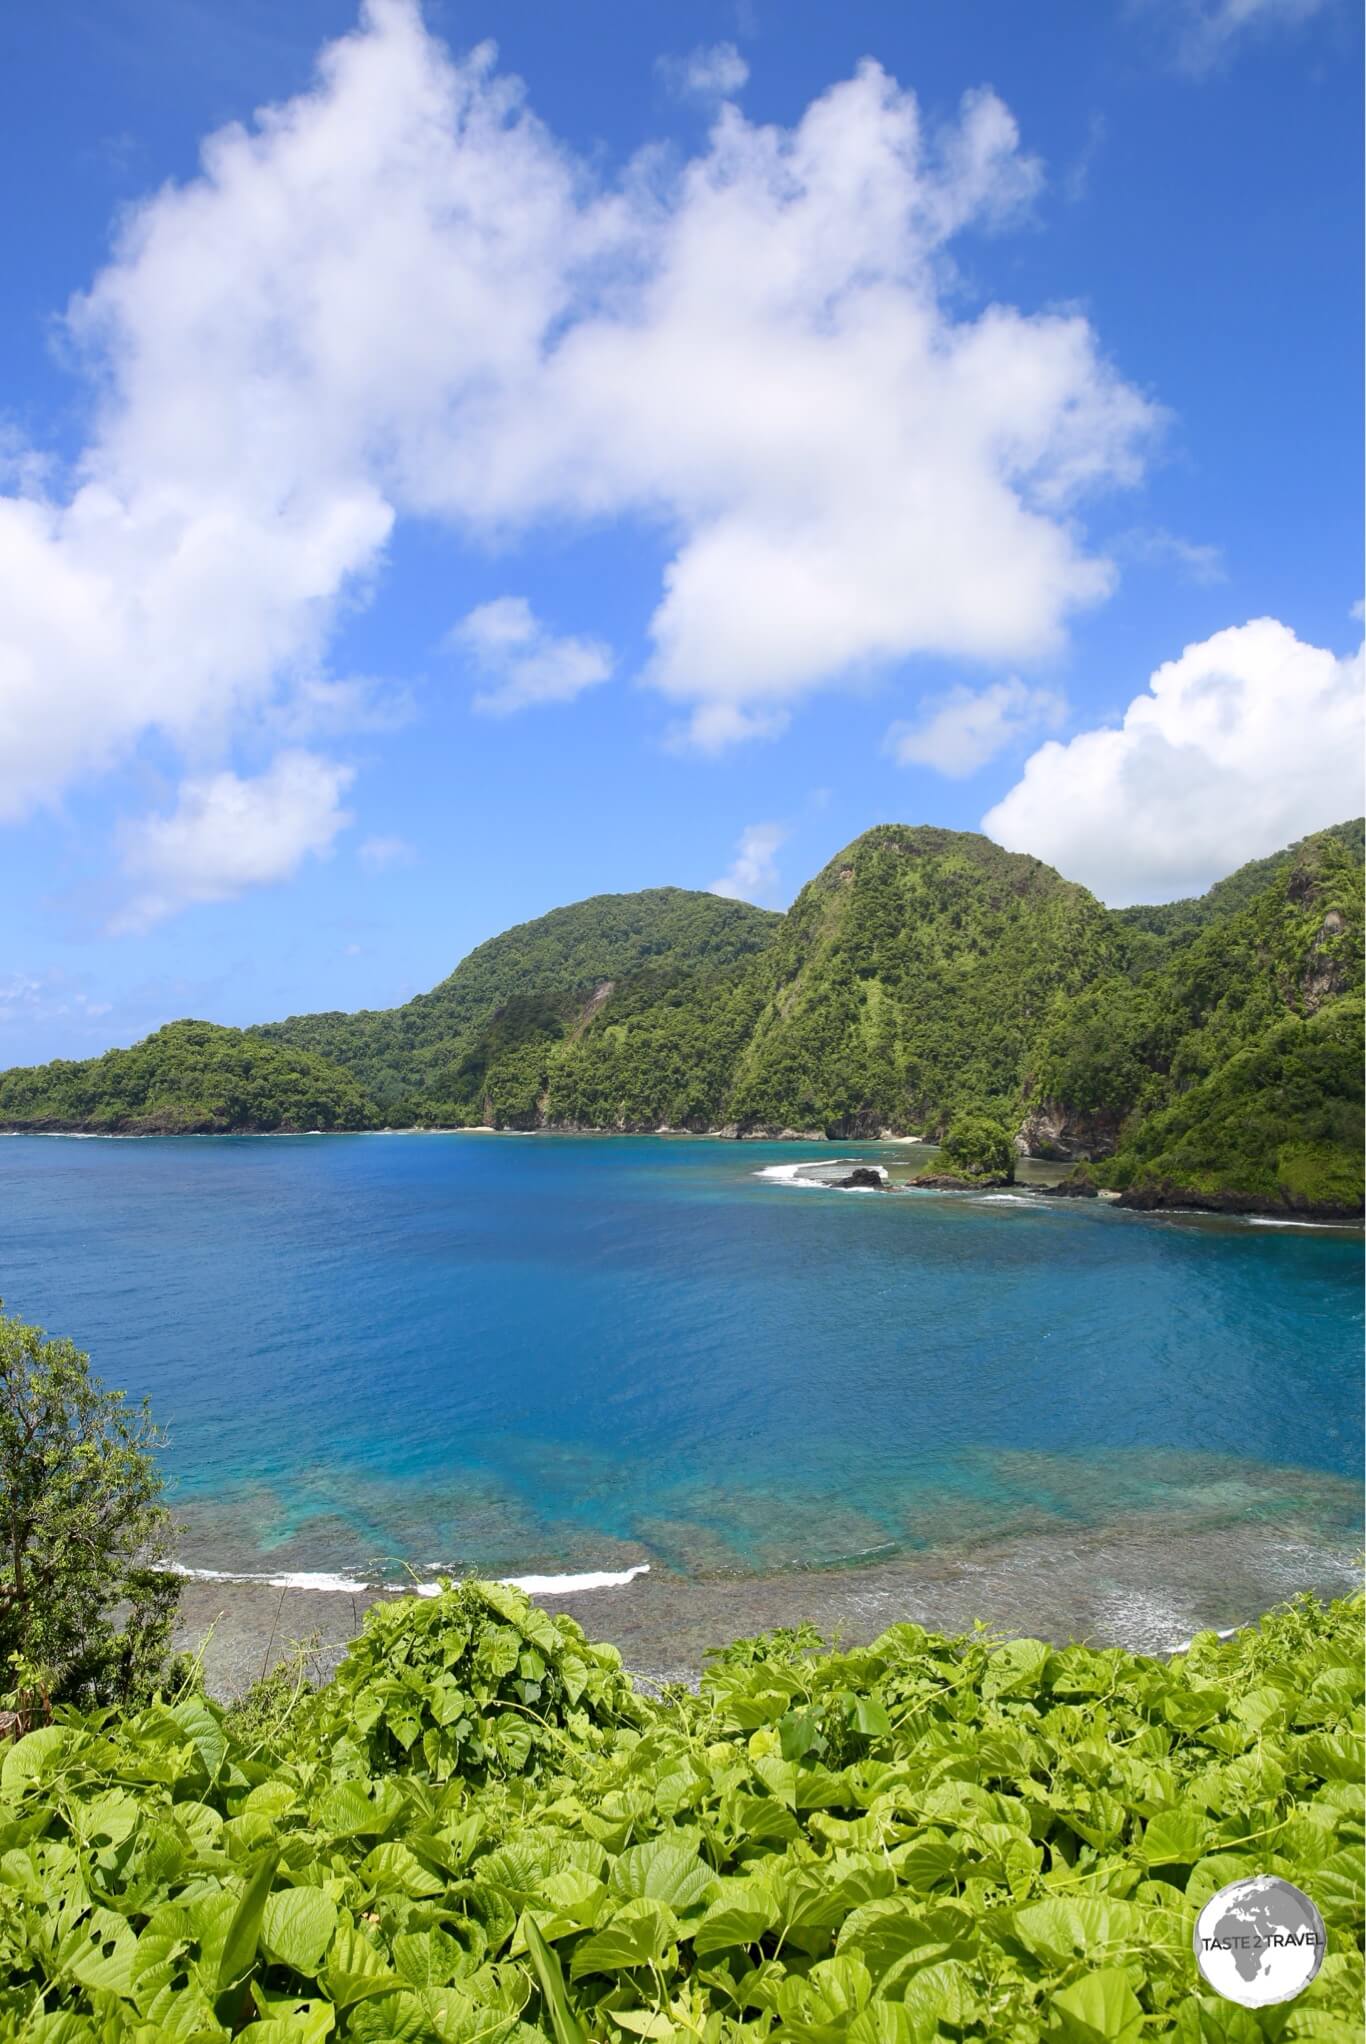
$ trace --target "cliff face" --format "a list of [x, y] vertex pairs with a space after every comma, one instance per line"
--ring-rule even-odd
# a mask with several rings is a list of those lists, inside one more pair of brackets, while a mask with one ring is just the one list
[[1111, 1156], [1117, 1147], [1124, 1118], [1123, 1111], [1104, 1108], [1081, 1109], [1054, 1098], [1034, 1101], [1021, 1119], [1017, 1141], [1024, 1155], [1050, 1161], [1098, 1160]]

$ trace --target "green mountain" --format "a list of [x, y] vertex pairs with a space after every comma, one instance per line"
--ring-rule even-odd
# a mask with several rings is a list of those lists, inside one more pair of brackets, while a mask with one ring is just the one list
[[1123, 955], [1104, 909], [1087, 891], [1031, 857], [1007, 852], [981, 836], [934, 828], [887, 825], [866, 832], [803, 889], [754, 974], [764, 1001], [736, 1072], [728, 1120], [849, 1135], [941, 1128], [955, 1107], [972, 1104], [1008, 1114], [1018, 1095], [1029, 1045], [1052, 1004], [1118, 964]]
[[1261, 1211], [1278, 1208], [1349, 1218], [1362, 1212], [1363, 1001], [1359, 995], [1338, 999], [1303, 1017], [1293, 1014], [1259, 1034], [1168, 1106], [1131, 1126], [1105, 1178], [1124, 1190], [1124, 1204], [1141, 1207], [1200, 1205], [1226, 1211]]
[[[688, 1085], [686, 1066], [700, 1051], [716, 998], [726, 999], [740, 969], [769, 943], [783, 920], [778, 914], [706, 893], [664, 888], [590, 898], [513, 928], [476, 948], [433, 990], [393, 1010], [299, 1016], [255, 1031], [264, 1039], [312, 1051], [348, 1069], [394, 1122], [415, 1120], [458, 1126], [487, 1120], [500, 1126], [533, 1127], [548, 1119], [607, 1126], [644, 1119], [653, 1127], [662, 1115], [615, 1112], [610, 1080], [568, 1054], [614, 996], [618, 1018], [650, 1006], [698, 1012], [699, 1027], [686, 1026], [675, 1048], [681, 1084]], [[669, 1094], [670, 1056], [661, 1042], [647, 1056], [651, 1101]], [[552, 1066], [566, 1060], [577, 1076], [566, 1082], [552, 1114], [544, 1104]]]
[[375, 1125], [375, 1110], [352, 1075], [307, 1052], [200, 1020], [169, 1023], [139, 1044], [86, 1061], [63, 1061], [0, 1073], [0, 1128], [40, 1131], [79, 1130], [112, 1134], [156, 1134], [357, 1129]]
[[522, 1127], [810, 1129], [843, 1136], [942, 1124], [956, 1105], [970, 1103], [1008, 1112], [1019, 1092], [1030, 1042], [1048, 1008], [1127, 956], [1099, 902], [1034, 859], [1006, 852], [979, 835], [884, 825], [865, 833], [804, 889], [785, 918], [677, 891], [593, 900], [525, 925], [478, 949], [433, 993], [385, 1015], [299, 1017], [262, 1033], [318, 1051], [351, 1069], [381, 1103], [431, 1119]]
[[972, 834], [885, 824], [863, 834], [805, 887], [785, 916], [677, 888], [597, 898], [551, 912], [479, 946], [432, 992], [389, 1011], [301, 1016], [243, 1033], [184, 1022], [101, 1060], [0, 1074], [0, 1125], [13, 1128], [228, 1129], [410, 1125], [819, 1132], [833, 1137], [942, 1131], [956, 1113], [986, 1114], [1008, 1125], [1031, 1154], [1075, 1160], [1130, 1202], [1356, 1213], [1361, 1203], [1362, 826], [1330, 829], [1227, 877], [1197, 901], [1114, 912], [1043, 864]]
[[[1247, 904], [1207, 918], [1156, 968], [1100, 976], [1076, 998], [1056, 1008], [1036, 1044], [1026, 1091], [1025, 1137], [1034, 1153], [1114, 1159], [1104, 1176], [1134, 1203], [1229, 1205], [1249, 1202], [1354, 1209], [1360, 1200], [1361, 1104], [1360, 1014], [1363, 892], [1359, 839], [1331, 830], [1304, 841], [1271, 867], [1271, 880], [1249, 893], [1232, 875], [1224, 900]], [[1343, 1198], [1343, 1172], [1352, 1174], [1358, 1192]]]
[[1203, 896], [1157, 905], [1137, 905], [1113, 912], [1115, 921], [1130, 933], [1140, 932], [1157, 937], [1170, 947], [1188, 940], [1208, 924], [1248, 906], [1258, 893], [1290, 870], [1310, 846], [1327, 839], [1339, 844], [1358, 867], [1366, 856], [1366, 819], [1356, 818], [1299, 841], [1267, 857], [1249, 862], [1213, 885]]

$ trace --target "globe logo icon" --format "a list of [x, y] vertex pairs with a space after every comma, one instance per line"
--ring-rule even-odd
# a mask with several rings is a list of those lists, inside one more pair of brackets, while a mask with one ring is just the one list
[[1327, 1941], [1322, 1917], [1312, 1900], [1295, 1885], [1277, 1876], [1261, 1875], [1232, 1882], [1218, 1890], [1199, 1911], [1193, 1941], [1197, 1964], [1206, 1982], [1224, 1997], [1246, 2008], [1258, 2008], [1291, 2000], [1308, 1986], [1319, 1970]]

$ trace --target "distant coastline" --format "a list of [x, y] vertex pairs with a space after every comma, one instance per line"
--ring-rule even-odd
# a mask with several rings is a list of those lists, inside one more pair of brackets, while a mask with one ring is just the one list
[[[589, 1127], [548, 1123], [529, 1129], [497, 1128], [490, 1124], [456, 1126], [418, 1125], [360, 1129], [293, 1128], [171, 1131], [159, 1130], [94, 1131], [86, 1128], [21, 1128], [0, 1126], [0, 1138], [112, 1142], [245, 1142], [327, 1138], [427, 1137], [574, 1138], [821, 1145], [832, 1149], [886, 1145], [921, 1148], [932, 1154], [940, 1146], [921, 1135], [891, 1133], [854, 1137], [791, 1129]], [[1294, 1210], [1236, 1195], [1202, 1196], [1182, 1187], [1157, 1196], [1145, 1191], [1111, 1191], [1101, 1188], [1096, 1197], [1131, 1214], [1220, 1218], [1263, 1226], [1364, 1232], [1366, 1221], [1361, 1213], [1330, 1206], [1308, 1205]], [[1025, 1156], [1021, 1163], [1049, 1170], [1048, 1180], [1019, 1178], [1016, 1189], [1024, 1196], [1042, 1196], [1045, 1183], [1056, 1184], [1068, 1168], [1053, 1159]], [[969, 1186], [931, 1188], [941, 1197], [982, 1196]], [[889, 1191], [922, 1191], [893, 1181]]]
[[395, 1009], [299, 1015], [242, 1029], [191, 1019], [168, 1023], [130, 1048], [0, 1073], [0, 1129], [73, 1135], [445, 1131], [692, 1136], [755, 1142], [959, 1141], [966, 1124], [1031, 1158], [1075, 1166], [1075, 1196], [1114, 1190], [1126, 1206], [1351, 1221], [1363, 1215], [1363, 827], [1359, 821], [1320, 832], [1231, 874], [1197, 900], [1115, 911], [1047, 866], [978, 835], [930, 826], [876, 825], [834, 857], [782, 916], [695, 890], [663, 888], [572, 903], [481, 944], [440, 984]]

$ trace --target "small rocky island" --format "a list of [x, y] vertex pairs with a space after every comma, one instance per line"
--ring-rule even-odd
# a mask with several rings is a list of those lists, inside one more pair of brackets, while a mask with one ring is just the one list
[[1002, 1124], [985, 1115], [971, 1113], [955, 1116], [940, 1145], [940, 1161], [949, 1168], [922, 1173], [909, 1181], [917, 1188], [943, 1190], [976, 1190], [1014, 1184], [1017, 1152], [1014, 1138]]

